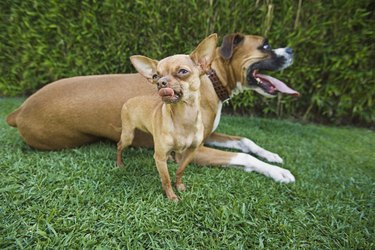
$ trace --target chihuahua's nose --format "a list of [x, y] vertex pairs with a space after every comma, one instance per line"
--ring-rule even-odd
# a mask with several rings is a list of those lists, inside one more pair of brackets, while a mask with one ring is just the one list
[[164, 77], [160, 79], [157, 81], [158, 88], [163, 88], [167, 86], [168, 82], [166, 78]]
[[293, 49], [289, 47], [287, 47], [285, 51], [287, 52], [285, 53], [292, 54], [293, 54]]

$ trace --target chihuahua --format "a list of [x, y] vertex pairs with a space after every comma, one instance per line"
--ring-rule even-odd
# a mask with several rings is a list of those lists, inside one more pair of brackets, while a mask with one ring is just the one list
[[213, 34], [202, 41], [190, 55], [174, 55], [158, 61], [139, 55], [130, 57], [132, 63], [139, 73], [145, 77], [149, 82], [156, 85], [158, 90], [158, 95], [148, 95], [131, 98], [123, 105], [121, 112], [122, 128], [120, 140], [117, 147], [117, 166], [123, 166], [122, 151], [132, 143], [136, 129], [152, 134], [154, 143], [154, 159], [161, 179], [162, 185], [168, 199], [178, 201], [177, 197], [173, 190], [167, 166], [167, 158], [174, 153], [179, 157], [179, 166], [176, 173], [176, 180], [175, 184], [178, 191], [186, 191], [185, 185], [181, 179], [185, 168], [193, 158], [195, 151], [202, 143], [204, 135], [204, 128], [200, 104], [200, 88], [201, 80], [211, 63], [215, 54], [217, 39], [217, 35]]

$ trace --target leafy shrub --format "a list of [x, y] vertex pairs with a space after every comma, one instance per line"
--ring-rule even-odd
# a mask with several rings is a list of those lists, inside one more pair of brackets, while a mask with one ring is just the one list
[[375, 120], [374, 48], [375, 40], [373, 5], [371, 0], [355, 1], [338, 0], [330, 1], [277, 1], [267, 0], [247, 1], [243, 0], [233, 1], [183, 1], [169, 0], [131, 1], [115, 0], [93, 1], [86, 0], [78, 1], [39, 1], [5, 0], [0, 2], [1, 15], [0, 32], [0, 95], [7, 96], [30, 94], [47, 83], [62, 78], [81, 75], [134, 72], [129, 60], [129, 55], [142, 54], [156, 58], [161, 58], [172, 54], [189, 52], [207, 35], [216, 31], [222, 38], [227, 33], [240, 32], [267, 36], [275, 47], [292, 46], [296, 52], [295, 65], [287, 70], [276, 75], [299, 91], [303, 96], [297, 100], [289, 97], [265, 99], [251, 92], [245, 92], [231, 101], [230, 106], [243, 112], [254, 110], [263, 115], [286, 117], [293, 116], [304, 120], [325, 121], [343, 124], [372, 124]]

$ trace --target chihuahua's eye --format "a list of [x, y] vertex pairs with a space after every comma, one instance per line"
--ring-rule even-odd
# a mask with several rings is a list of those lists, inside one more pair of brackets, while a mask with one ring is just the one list
[[159, 78], [158, 74], [154, 74], [152, 77], [153, 80], [158, 80]]
[[178, 72], [179, 75], [184, 75], [188, 73], [189, 73], [189, 71], [185, 69], [180, 69]]

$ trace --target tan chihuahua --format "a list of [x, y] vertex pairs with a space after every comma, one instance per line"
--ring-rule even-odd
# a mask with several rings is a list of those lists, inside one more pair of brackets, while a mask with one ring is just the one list
[[162, 186], [169, 200], [179, 200], [172, 188], [167, 165], [168, 156], [173, 152], [179, 156], [179, 166], [176, 173], [176, 188], [180, 191], [185, 191], [185, 186], [182, 181], [182, 176], [185, 168], [191, 161], [197, 148], [202, 144], [204, 133], [204, 128], [200, 106], [200, 90], [201, 78], [209, 67], [214, 57], [217, 43], [217, 34], [212, 34], [200, 43], [196, 49], [189, 55], [174, 55], [158, 61], [142, 56], [134, 56], [130, 57], [132, 63], [139, 73], [152, 83], [157, 85], [159, 95], [148, 95], [131, 98], [123, 105], [121, 113], [122, 131], [117, 151], [117, 166], [123, 166], [122, 151], [132, 143], [136, 129], [152, 134], [154, 142], [154, 159], [161, 178]]

